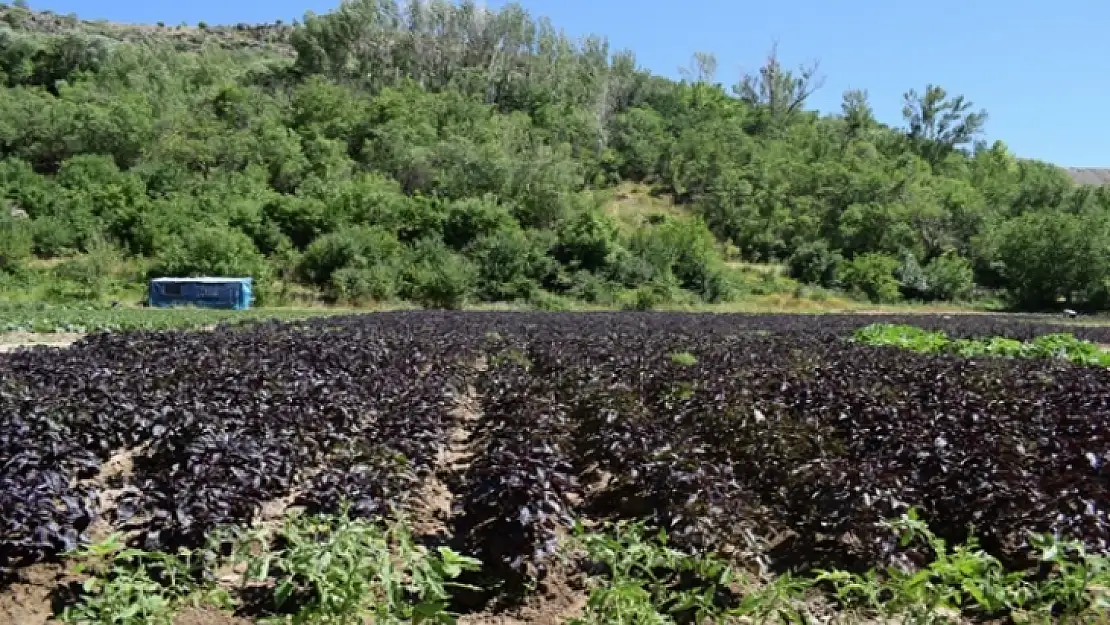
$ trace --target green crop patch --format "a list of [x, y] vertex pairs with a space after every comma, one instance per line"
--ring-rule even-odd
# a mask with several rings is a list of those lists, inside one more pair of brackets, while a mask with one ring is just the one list
[[1093, 342], [1077, 338], [1074, 334], [1059, 332], [1038, 336], [1024, 341], [1005, 337], [995, 337], [950, 339], [945, 332], [938, 330], [927, 330], [912, 326], [879, 323], [860, 328], [853, 335], [853, 340], [862, 344], [878, 346], [891, 346], [927, 354], [947, 353], [965, 357], [992, 356], [1033, 359], [1063, 359], [1077, 364], [1088, 365], [1110, 366], [1110, 352], [1101, 348]]

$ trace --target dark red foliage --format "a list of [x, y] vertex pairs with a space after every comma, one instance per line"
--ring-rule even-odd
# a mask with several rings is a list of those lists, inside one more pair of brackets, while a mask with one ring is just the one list
[[[973, 524], [987, 548], [1006, 558], [1020, 558], [1026, 531], [1061, 532], [1105, 552], [1110, 540], [1110, 371], [1060, 362], [930, 356], [851, 344], [843, 339], [855, 328], [880, 320], [943, 329], [953, 336], [1033, 336], [1062, 330], [1110, 344], [1110, 330], [1049, 324], [1035, 318], [632, 314], [430, 313], [382, 314], [196, 333], [176, 332], [94, 336], [67, 350], [33, 349], [0, 357], [0, 565], [52, 556], [80, 541], [97, 514], [98, 473], [105, 460], [128, 449], [136, 454], [109, 522], [139, 529], [151, 547], [195, 543], [217, 524], [252, 522], [265, 502], [298, 492], [309, 509], [332, 511], [348, 500], [356, 514], [374, 518], [410, 504], [413, 492], [432, 472], [456, 422], [453, 409], [467, 386], [474, 385], [481, 410], [471, 445], [472, 459], [456, 490], [458, 541], [497, 569], [540, 570], [562, 528], [572, 516], [652, 518], [683, 546], [702, 549], [729, 544], [749, 551], [774, 538], [775, 548], [764, 554], [784, 564], [858, 566], [882, 563], [893, 546], [878, 522], [915, 505], [943, 537], [959, 541]], [[694, 355], [694, 364], [670, 358], [677, 351]]]

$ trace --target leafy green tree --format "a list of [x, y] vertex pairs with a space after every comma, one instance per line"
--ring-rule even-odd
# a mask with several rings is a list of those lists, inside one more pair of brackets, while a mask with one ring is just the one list
[[667, 131], [666, 123], [661, 114], [653, 109], [641, 106], [632, 108], [616, 117], [610, 145], [616, 151], [618, 172], [622, 178], [632, 180], [646, 180], [657, 176], [660, 171], [660, 166], [669, 145], [674, 140]]
[[860, 293], [874, 303], [892, 303], [901, 299], [900, 282], [895, 275], [901, 264], [899, 260], [893, 256], [876, 253], [866, 253], [841, 264], [839, 280], [848, 291]]
[[803, 244], [798, 247], [788, 260], [788, 265], [790, 276], [804, 283], [820, 285], [827, 288], [835, 286], [839, 267], [843, 259], [839, 253], [829, 248], [828, 243], [822, 239], [814, 242]]
[[940, 86], [929, 84], [923, 94], [911, 89], [904, 96], [903, 116], [907, 124], [907, 135], [911, 143], [921, 156], [935, 166], [956, 149], [972, 142], [982, 131], [988, 115], [983, 109], [977, 112], [972, 111], [973, 104], [961, 95], [949, 97], [948, 92]]
[[1110, 271], [1110, 242], [1107, 238], [1106, 224], [1102, 219], [1065, 213], [1044, 211], [1027, 213], [1001, 224], [995, 233], [997, 256], [1010, 295], [1016, 305], [1030, 309], [1042, 309], [1055, 307], [1058, 297], [1069, 303], [1087, 299], [1091, 292], [1101, 287], [1101, 281]]
[[263, 286], [272, 276], [264, 258], [254, 246], [250, 239], [240, 232], [214, 227], [202, 227], [184, 233], [177, 243], [163, 250], [155, 257], [148, 274], [153, 277], [192, 277], [217, 276], [250, 277]]
[[757, 73], [744, 75], [734, 89], [740, 99], [757, 110], [759, 114], [759, 129], [779, 130], [803, 113], [806, 102], [812, 94], [823, 86], [825, 79], [819, 72], [818, 64], [802, 67], [795, 71], [787, 70], [778, 58], [777, 43], [770, 51], [764, 64]]
[[474, 295], [478, 282], [478, 271], [470, 261], [435, 239], [424, 239], [416, 243], [412, 252], [412, 260], [406, 268], [406, 285], [402, 293], [404, 297], [427, 308], [459, 309]]
[[966, 299], [974, 289], [974, 271], [970, 261], [953, 252], [949, 251], [930, 260], [923, 270], [929, 296], [936, 299], [951, 301], [958, 301]]

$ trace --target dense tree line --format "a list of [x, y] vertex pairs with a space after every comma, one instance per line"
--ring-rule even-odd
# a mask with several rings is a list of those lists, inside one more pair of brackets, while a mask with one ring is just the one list
[[[714, 57], [699, 53], [681, 82], [641, 70], [631, 52], [610, 50], [604, 38], [570, 39], [544, 19], [533, 19], [517, 5], [493, 12], [469, 2], [353, 0], [331, 13], [280, 28], [281, 38], [264, 35], [287, 49], [206, 45], [188, 49], [155, 39], [125, 41], [75, 27], [46, 33], [26, 28], [27, 9], [4, 6], [0, 16], [0, 193], [10, 208], [0, 212], [0, 270], [17, 274], [32, 257], [100, 258], [107, 249], [141, 263], [146, 275], [247, 274], [259, 279], [264, 297], [277, 297], [267, 285], [294, 280], [343, 301], [406, 299], [447, 306], [469, 299], [550, 302], [561, 296], [600, 303], [729, 300], [740, 293], [727, 253], [748, 261], [784, 263], [798, 281], [857, 293], [873, 300], [970, 298], [980, 289], [999, 290], [1020, 307], [1041, 308], [1065, 299], [1077, 306], [1110, 306], [1110, 191], [1074, 185], [1062, 169], [1013, 156], [1002, 142], [978, 142], [987, 115], [935, 84], [905, 93], [904, 128], [878, 123], [864, 91], [845, 92], [841, 112], [822, 116], [805, 105], [822, 80], [815, 67], [785, 68], [773, 51], [759, 71], [728, 85], [717, 81]], [[632, 181], [672, 198], [683, 211], [626, 228], [604, 210], [602, 190]], [[69, 263], [70, 272], [96, 271]]]

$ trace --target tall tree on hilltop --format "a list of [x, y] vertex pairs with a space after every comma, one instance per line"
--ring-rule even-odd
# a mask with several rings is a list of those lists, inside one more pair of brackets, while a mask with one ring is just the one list
[[977, 112], [972, 112], [973, 103], [961, 95], [950, 97], [945, 89], [939, 86], [928, 84], [923, 95], [912, 89], [904, 94], [903, 116], [907, 124], [906, 134], [917, 153], [935, 167], [955, 150], [972, 142], [983, 130], [987, 117], [986, 111], [981, 109]]
[[841, 105], [842, 115], [846, 124], [847, 135], [851, 139], [860, 138], [877, 125], [873, 109], [868, 99], [868, 94], [866, 90], [853, 89], [844, 92]]
[[781, 128], [802, 112], [809, 97], [824, 85], [825, 77], [819, 74], [819, 64], [815, 62], [807, 66], [800, 66], [796, 73], [784, 68], [778, 56], [776, 43], [772, 47], [764, 64], [756, 74], [745, 74], [734, 88], [736, 95], [742, 100], [761, 112], [761, 126], [766, 129]]
[[698, 52], [694, 53], [688, 66], [679, 68], [679, 73], [684, 80], [694, 83], [711, 83], [715, 81], [718, 67], [718, 60], [714, 54], [706, 52]]

